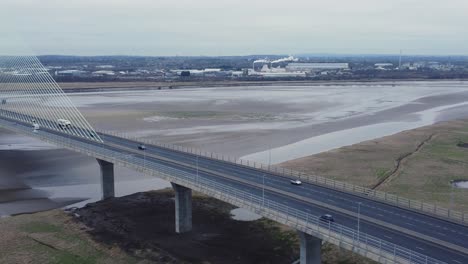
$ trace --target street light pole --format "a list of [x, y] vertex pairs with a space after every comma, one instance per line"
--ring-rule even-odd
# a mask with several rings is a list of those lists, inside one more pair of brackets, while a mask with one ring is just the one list
[[[450, 192], [450, 204], [449, 209], [452, 210], [453, 210], [453, 194], [454, 184], [454, 180], [450, 180], [451, 191]], [[449, 213], [450, 215], [450, 212]]]
[[357, 231], [357, 238], [359, 244], [360, 228], [360, 211], [361, 203], [363, 202], [358, 202], [358, 217], [357, 221], [358, 225], [357, 229], [358, 233]]
[[262, 177], [263, 181], [262, 179], [263, 182], [262, 189], [262, 207], [264, 207], [265, 199], [265, 172]]
[[269, 169], [271, 165], [271, 144], [269, 147], [269, 160], [268, 165], [269, 163]]
[[145, 171], [146, 167], [146, 149], [143, 150], [144, 156], [144, 166], [143, 166]]
[[198, 154], [196, 157], [196, 183], [198, 184], [199, 173], [198, 160]]

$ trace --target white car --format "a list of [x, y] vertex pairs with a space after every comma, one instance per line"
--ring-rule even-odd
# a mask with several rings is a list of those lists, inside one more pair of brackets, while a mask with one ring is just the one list
[[35, 130], [39, 130], [40, 129], [40, 125], [36, 123], [33, 123], [33, 129]]
[[300, 185], [303, 183], [299, 180], [295, 179], [296, 180], [290, 180], [291, 184], [296, 185]]
[[63, 129], [70, 128], [71, 126], [71, 122], [69, 120], [63, 119], [58, 119], [57, 122], [58, 126]]

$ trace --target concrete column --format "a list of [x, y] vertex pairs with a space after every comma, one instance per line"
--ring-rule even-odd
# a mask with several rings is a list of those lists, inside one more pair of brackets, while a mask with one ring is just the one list
[[103, 160], [97, 159], [98, 163], [100, 167], [101, 177], [102, 199], [104, 199], [111, 198], [115, 196], [114, 185], [114, 168], [113, 163], [108, 162]]
[[175, 192], [175, 219], [176, 233], [183, 233], [188, 232], [192, 230], [192, 190], [183, 186], [173, 183], [171, 183]]
[[299, 236], [300, 240], [300, 264], [320, 264], [321, 262], [321, 250], [322, 240], [300, 231], [298, 231]]

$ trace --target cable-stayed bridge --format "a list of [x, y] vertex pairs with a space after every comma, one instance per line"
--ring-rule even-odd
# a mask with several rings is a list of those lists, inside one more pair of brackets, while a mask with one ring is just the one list
[[[306, 175], [283, 169], [174, 146], [127, 139], [114, 134], [95, 131], [80, 113], [35, 57], [0, 57], [0, 126], [96, 158], [101, 168], [103, 198], [113, 197], [114, 193], [113, 165], [123, 166], [170, 181], [173, 185], [176, 195], [176, 231], [181, 233], [191, 231], [191, 191], [194, 190], [249, 210], [298, 230], [301, 243], [301, 254], [300, 263], [319, 263], [322, 240], [382, 263], [468, 263], [468, 215], [420, 202], [316, 176]], [[336, 222], [324, 221], [319, 217], [325, 214], [332, 214]], [[290, 179], [301, 179], [303, 185], [291, 185]], [[146, 148], [137, 148], [143, 142]]]

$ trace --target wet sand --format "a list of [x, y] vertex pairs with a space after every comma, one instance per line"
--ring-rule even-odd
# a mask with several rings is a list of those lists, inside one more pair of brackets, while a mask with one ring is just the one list
[[[395, 132], [440, 121], [464, 117], [468, 106], [461, 106], [432, 113], [433, 118], [420, 124], [416, 124], [425, 118], [426, 112], [438, 107], [445, 107], [468, 102], [468, 82], [402, 82], [394, 86], [387, 83], [336, 85], [248, 87], [201, 88], [156, 91], [144, 91], [70, 94], [72, 100], [78, 105], [94, 126], [102, 129], [123, 132], [130, 136], [142, 137], [170, 143], [194, 147], [239, 157], [269, 149], [286, 145], [306, 139], [338, 131], [388, 122], [402, 122], [407, 124]], [[314, 153], [304, 153], [305, 156]], [[384, 131], [383, 135], [389, 134]]]
[[[26, 213], [51, 209], [69, 205], [82, 206], [89, 202], [93, 202], [99, 200], [101, 196], [99, 167], [95, 159], [41, 142], [35, 139], [13, 134], [0, 128], [0, 217], [22, 213]], [[169, 183], [159, 179], [146, 176], [128, 169], [117, 167], [115, 171], [116, 183], [116, 196], [122, 196], [137, 192], [169, 187]]]
[[[91, 123], [100, 130], [108, 130], [129, 136], [193, 147], [237, 157], [246, 156], [250, 159], [267, 163], [268, 149], [272, 149], [272, 163], [279, 162], [312, 154], [440, 121], [466, 117], [468, 112], [468, 82], [454, 81], [443, 82], [351, 83], [291, 86], [200, 88], [146, 91], [83, 93], [73, 93], [68, 95]], [[44, 199], [81, 198], [96, 200], [100, 197], [98, 165], [94, 159], [56, 148], [35, 140], [0, 130], [0, 190], [31, 188], [44, 191]], [[167, 182], [156, 180], [122, 168], [116, 168], [118, 193], [123, 194], [150, 189], [159, 189], [169, 186]]]

